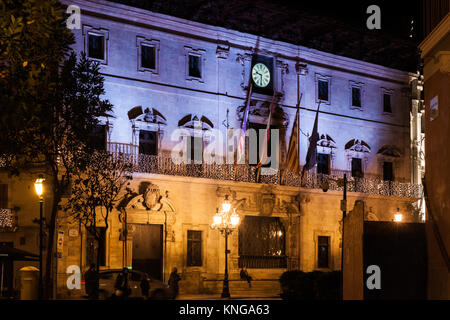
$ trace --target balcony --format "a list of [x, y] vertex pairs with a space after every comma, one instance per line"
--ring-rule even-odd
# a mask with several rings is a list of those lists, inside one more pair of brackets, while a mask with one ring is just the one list
[[[240, 165], [228, 164], [175, 164], [170, 157], [160, 155], [156, 156], [139, 154], [137, 146], [121, 144], [115, 144], [118, 146], [109, 146], [108, 150], [114, 154], [119, 155], [133, 164], [133, 171], [145, 173], [202, 178], [220, 180], [226, 180], [240, 182], [250, 182], [254, 183], [256, 180], [256, 167], [244, 164]], [[375, 175], [370, 175], [366, 174], [364, 178], [357, 178], [351, 177], [351, 172], [340, 170], [331, 170], [330, 175], [318, 174], [313, 170], [309, 170], [305, 175], [303, 188], [316, 189], [321, 189], [321, 185], [324, 180], [328, 180], [329, 184], [329, 190], [338, 191], [342, 191], [343, 187], [338, 185], [333, 179], [338, 179], [343, 177], [345, 172], [347, 175], [347, 191], [388, 196], [392, 196], [414, 198], [420, 198], [422, 190], [420, 185], [412, 184], [405, 181], [384, 181]], [[281, 183], [280, 169], [273, 175], [267, 175], [261, 176], [260, 183], [300, 187], [300, 178], [287, 170], [285, 180]]]
[[15, 232], [17, 229], [16, 217], [13, 209], [1, 208], [0, 209], [0, 232]]

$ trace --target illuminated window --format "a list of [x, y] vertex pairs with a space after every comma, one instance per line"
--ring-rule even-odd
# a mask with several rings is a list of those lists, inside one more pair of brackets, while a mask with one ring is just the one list
[[330, 237], [328, 236], [318, 236], [318, 254], [317, 267], [320, 268], [329, 268], [329, 259], [330, 241]]
[[187, 266], [202, 266], [202, 231], [188, 230], [187, 233]]

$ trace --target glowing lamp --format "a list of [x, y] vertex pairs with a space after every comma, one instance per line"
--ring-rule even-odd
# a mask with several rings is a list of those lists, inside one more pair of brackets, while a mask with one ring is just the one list
[[394, 221], [397, 222], [402, 222], [403, 218], [403, 215], [400, 213], [398, 207], [397, 209], [397, 213], [394, 214]]
[[229, 200], [228, 199], [228, 195], [225, 195], [225, 199], [223, 203], [222, 204], [222, 208], [223, 212], [227, 213], [228, 212], [231, 210], [231, 204]]
[[43, 194], [44, 190], [43, 185], [43, 183], [45, 180], [42, 176], [41, 174], [37, 180], [36, 178], [35, 185], [35, 190], [37, 195], [41, 198]]
[[234, 227], [234, 228], [239, 224], [240, 220], [240, 218], [238, 214], [237, 215], [235, 208], [234, 211], [230, 218], [231, 220], [232, 227]]

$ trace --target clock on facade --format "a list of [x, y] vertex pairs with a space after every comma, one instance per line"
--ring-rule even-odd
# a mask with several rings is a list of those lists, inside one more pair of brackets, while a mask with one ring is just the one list
[[262, 88], [267, 87], [270, 82], [271, 75], [269, 69], [265, 64], [261, 63], [257, 63], [253, 66], [252, 71], [252, 78], [255, 84], [260, 87]]
[[273, 95], [273, 88], [274, 78], [273, 69], [274, 61], [273, 57], [260, 55], [254, 55], [252, 59], [251, 69], [250, 74], [253, 85], [253, 91], [256, 93], [271, 96]]

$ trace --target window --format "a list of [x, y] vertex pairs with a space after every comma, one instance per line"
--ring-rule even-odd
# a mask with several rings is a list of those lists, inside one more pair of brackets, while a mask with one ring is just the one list
[[187, 230], [187, 266], [202, 266], [202, 231]]
[[201, 56], [193, 55], [189, 54], [189, 73], [188, 73], [190, 77], [199, 78], [201, 78]]
[[392, 113], [391, 100], [391, 95], [387, 93], [384, 93], [383, 96], [383, 112], [388, 113]]
[[328, 175], [330, 173], [329, 170], [329, 154], [320, 154], [320, 152], [317, 156], [317, 173], [320, 174], [324, 174]]
[[285, 230], [279, 218], [275, 217], [253, 216], [245, 216], [242, 222], [239, 226], [239, 267], [256, 268], [286, 268], [285, 237]]
[[317, 267], [320, 268], [329, 268], [329, 253], [330, 237], [328, 236], [318, 236], [318, 254]]
[[203, 159], [203, 138], [201, 137], [192, 136], [189, 138], [190, 150], [190, 160], [195, 164], [201, 164]]
[[99, 125], [95, 125], [91, 133], [88, 137], [88, 146], [91, 148], [98, 150], [106, 150], [106, 127], [107, 126], [98, 124]]
[[361, 88], [356, 87], [352, 87], [352, 106], [355, 107], [361, 107]]
[[160, 42], [157, 40], [140, 36], [136, 36], [137, 56], [137, 70], [141, 72], [148, 72], [154, 75], [158, 75], [159, 46]]
[[328, 87], [328, 81], [324, 80], [319, 80], [318, 83], [318, 99], [323, 101], [327, 101], [329, 100]]
[[104, 60], [104, 53], [105, 55], [104, 48], [104, 36], [100, 35], [92, 34], [88, 33], [88, 57], [101, 60]]
[[393, 181], [393, 163], [391, 162], [383, 162], [383, 180], [386, 181]]
[[[249, 127], [249, 128], [254, 129], [256, 133], [256, 149], [257, 155], [256, 153], [257, 165], [260, 161], [261, 155], [261, 148], [266, 146], [261, 146], [264, 140], [264, 135], [266, 131], [267, 127], [267, 124], [251, 123], [250, 122]], [[267, 148], [267, 158], [269, 159], [271, 156], [271, 142], [269, 138]], [[271, 166], [271, 162], [269, 160], [267, 163], [262, 166], [263, 167], [269, 167]], [[247, 143], [255, 143], [250, 139], [246, 139]], [[250, 151], [251, 149], [249, 146], [248, 150]], [[262, 136], [261, 138], [260, 133], [261, 131]]]
[[352, 177], [361, 178], [365, 175], [363, 175], [362, 163], [362, 159], [358, 158], [352, 158], [351, 167], [352, 173]]
[[155, 61], [156, 57], [155, 52], [155, 47], [153, 46], [143, 45], [142, 43], [141, 48], [141, 66], [142, 68], [151, 69], [155, 70]]
[[[106, 265], [106, 227], [96, 227], [95, 229], [92, 227], [87, 230], [86, 256], [86, 262], [88, 266], [92, 263], [97, 264], [97, 255], [99, 252], [100, 258], [100, 263], [101, 267]], [[101, 241], [96, 241], [98, 237]]]
[[109, 30], [101, 28], [96, 28], [87, 25], [83, 25], [84, 46], [84, 50], [87, 54], [87, 57], [96, 61], [102, 64], [107, 64], [108, 56], [108, 52]]
[[4, 209], [8, 208], [8, 185], [6, 184], [0, 184], [0, 209]]
[[151, 155], [157, 155], [158, 153], [158, 145], [157, 132], [155, 131], [140, 130], [139, 133], [139, 152], [140, 154]]

